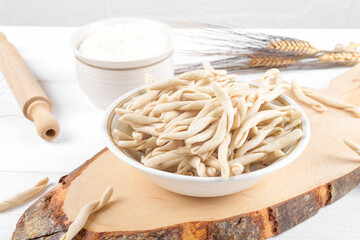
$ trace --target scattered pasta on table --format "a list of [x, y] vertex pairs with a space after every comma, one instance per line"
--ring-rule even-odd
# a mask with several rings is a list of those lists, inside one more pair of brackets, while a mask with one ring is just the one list
[[39, 181], [36, 185], [5, 200], [1, 202], [0, 203], [0, 212], [17, 206], [27, 201], [40, 193], [48, 187], [49, 178], [45, 176], [45, 178]]

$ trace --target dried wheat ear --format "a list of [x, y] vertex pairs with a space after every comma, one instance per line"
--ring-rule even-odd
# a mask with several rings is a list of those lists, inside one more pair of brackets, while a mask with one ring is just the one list
[[312, 55], [318, 52], [319, 52], [319, 50], [311, 45], [310, 43], [306, 41], [296, 40], [282, 40], [278, 41], [273, 41], [271, 42], [267, 45], [267, 49], [269, 49], [286, 52], [300, 53]]

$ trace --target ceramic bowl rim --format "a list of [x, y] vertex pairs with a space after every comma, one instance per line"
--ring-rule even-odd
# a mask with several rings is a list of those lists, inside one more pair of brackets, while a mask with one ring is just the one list
[[[169, 26], [164, 23], [150, 19], [143, 18], [139, 17], [121, 17], [117, 18], [113, 18], [101, 20], [89, 23], [80, 27], [74, 32], [72, 34], [70, 38], [70, 47], [72, 51], [76, 58], [88, 65], [92, 65], [94, 67], [99, 67], [111, 69], [125, 69], [130, 68], [144, 67], [148, 65], [154, 64], [168, 57], [173, 53], [174, 49], [174, 45], [173, 32], [170, 26]], [[167, 30], [166, 34], [169, 39], [169, 44], [167, 48], [155, 55], [149, 57], [136, 59], [134, 60], [123, 61], [103, 60], [95, 58], [90, 57], [80, 52], [78, 48], [80, 43], [84, 40], [84, 37], [80, 39], [79, 35], [83, 32], [89, 32], [89, 34], [94, 32], [98, 29], [105, 26], [123, 22], [145, 22], [151, 24], [157, 25]], [[114, 64], [118, 67], [109, 67], [114, 65]]]
[[303, 135], [296, 146], [291, 150], [289, 154], [279, 161], [262, 169], [248, 173], [229, 177], [229, 179], [225, 180], [221, 177], [204, 177], [180, 175], [148, 167], [123, 153], [112, 141], [108, 133], [108, 127], [112, 128], [108, 124], [110, 115], [119, 103], [130, 96], [144, 89], [146, 87], [142, 86], [131, 91], [121, 96], [111, 104], [110, 104], [105, 113], [102, 129], [103, 129], [103, 135], [108, 149], [119, 159], [129, 165], [145, 173], [159, 177], [172, 179], [172, 180], [192, 182], [196, 183], [223, 182], [231, 182], [256, 178], [263, 177], [286, 166], [295, 160], [305, 149], [310, 139], [310, 123], [306, 115], [299, 105], [290, 98], [282, 94], [279, 96], [296, 109], [301, 111], [303, 115], [301, 118], [302, 121]]

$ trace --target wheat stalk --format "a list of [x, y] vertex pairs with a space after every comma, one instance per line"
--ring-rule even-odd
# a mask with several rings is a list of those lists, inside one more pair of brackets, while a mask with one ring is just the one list
[[[186, 37], [196, 44], [201, 44], [201, 48], [188, 49], [187, 51], [182, 51], [182, 57], [188, 57], [186, 61], [189, 59], [199, 59], [208, 60], [211, 58], [213, 66], [220, 69], [225, 69], [235, 72], [254, 71], [274, 67], [292, 69], [312, 69], [340, 67], [345, 66], [354, 65], [360, 61], [359, 43], [351, 43], [345, 47], [339, 44], [334, 50], [324, 50], [318, 49], [313, 46], [307, 41], [294, 38], [266, 34], [253, 32], [246, 32], [232, 28], [221, 26], [201, 24], [200, 29], [195, 38], [193, 34]], [[176, 66], [176, 72], [180, 73], [200, 68], [200, 65], [187, 62], [188, 63]], [[205, 43], [208, 47], [206, 48], [202, 47]]]
[[267, 49], [271, 49], [279, 51], [288, 52], [289, 52], [312, 55], [318, 52], [319, 52], [319, 50], [312, 46], [309, 42], [305, 41], [297, 40], [282, 40], [278, 41], [273, 41], [269, 43], [266, 47]]
[[354, 64], [360, 62], [360, 53], [358, 52], [340, 52], [336, 53], [326, 53], [317, 57], [322, 62], [336, 62]]
[[260, 67], [258, 66], [267, 67], [282, 67], [291, 65], [295, 63], [300, 59], [298, 58], [282, 58], [264, 57], [251, 57], [249, 61], [248, 62], [248, 66], [253, 67]]

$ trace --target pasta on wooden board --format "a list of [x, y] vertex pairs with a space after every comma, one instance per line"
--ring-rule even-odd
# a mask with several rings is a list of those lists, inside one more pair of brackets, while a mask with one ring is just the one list
[[311, 97], [316, 100], [325, 104], [329, 106], [341, 109], [345, 111], [351, 112], [353, 115], [359, 118], [360, 118], [360, 109], [359, 109], [355, 106], [341, 101], [334, 98], [329, 97], [313, 91], [305, 90], [306, 95]]
[[294, 81], [292, 81], [292, 89], [295, 95], [298, 99], [316, 110], [316, 111], [323, 112], [327, 111], [327, 109], [324, 105], [324, 104], [328, 106], [344, 110], [349, 112], [353, 114], [355, 117], [360, 118], [360, 109], [356, 106], [347, 103], [331, 97], [323, 95], [323, 94], [310, 90], [304, 90]]
[[[141, 156], [138, 160], [146, 166], [179, 174], [204, 177], [223, 177], [224, 179], [270, 165], [284, 154], [283, 150], [294, 144], [302, 135], [302, 131], [298, 128], [301, 124], [301, 113], [295, 110], [293, 106], [284, 106], [275, 100], [279, 95], [289, 90], [292, 86], [283, 82], [277, 69], [272, 69], [265, 73], [258, 88], [252, 87], [247, 83], [234, 81], [237, 75], [227, 75], [226, 70], [214, 70], [209, 63], [205, 61], [203, 70], [196, 70], [184, 73], [165, 82], [157, 82], [150, 76], [146, 75], [146, 86], [147, 92], [134, 100], [115, 110], [119, 117], [119, 124], [127, 125], [132, 131], [126, 133], [120, 129], [114, 129], [113, 135], [119, 147], [129, 150], [137, 150]], [[268, 140], [273, 137], [273, 141]]]
[[61, 240], [71, 240], [79, 233], [86, 223], [90, 215], [94, 213], [102, 208], [107, 204], [111, 197], [113, 192], [113, 188], [109, 185], [104, 192], [100, 200], [96, 200], [92, 202], [88, 203], [81, 208], [77, 216], [73, 222], [70, 226], [68, 230], [60, 239]]
[[360, 155], [360, 145], [356, 143], [349, 139], [344, 139], [345, 144], [348, 146], [355, 152], [359, 155]]
[[327, 111], [327, 108], [321, 103], [305, 95], [305, 94], [301, 88], [296, 81], [293, 80], [291, 84], [292, 88], [293, 91], [296, 97], [301, 101], [307, 104], [317, 111], [322, 112]]

